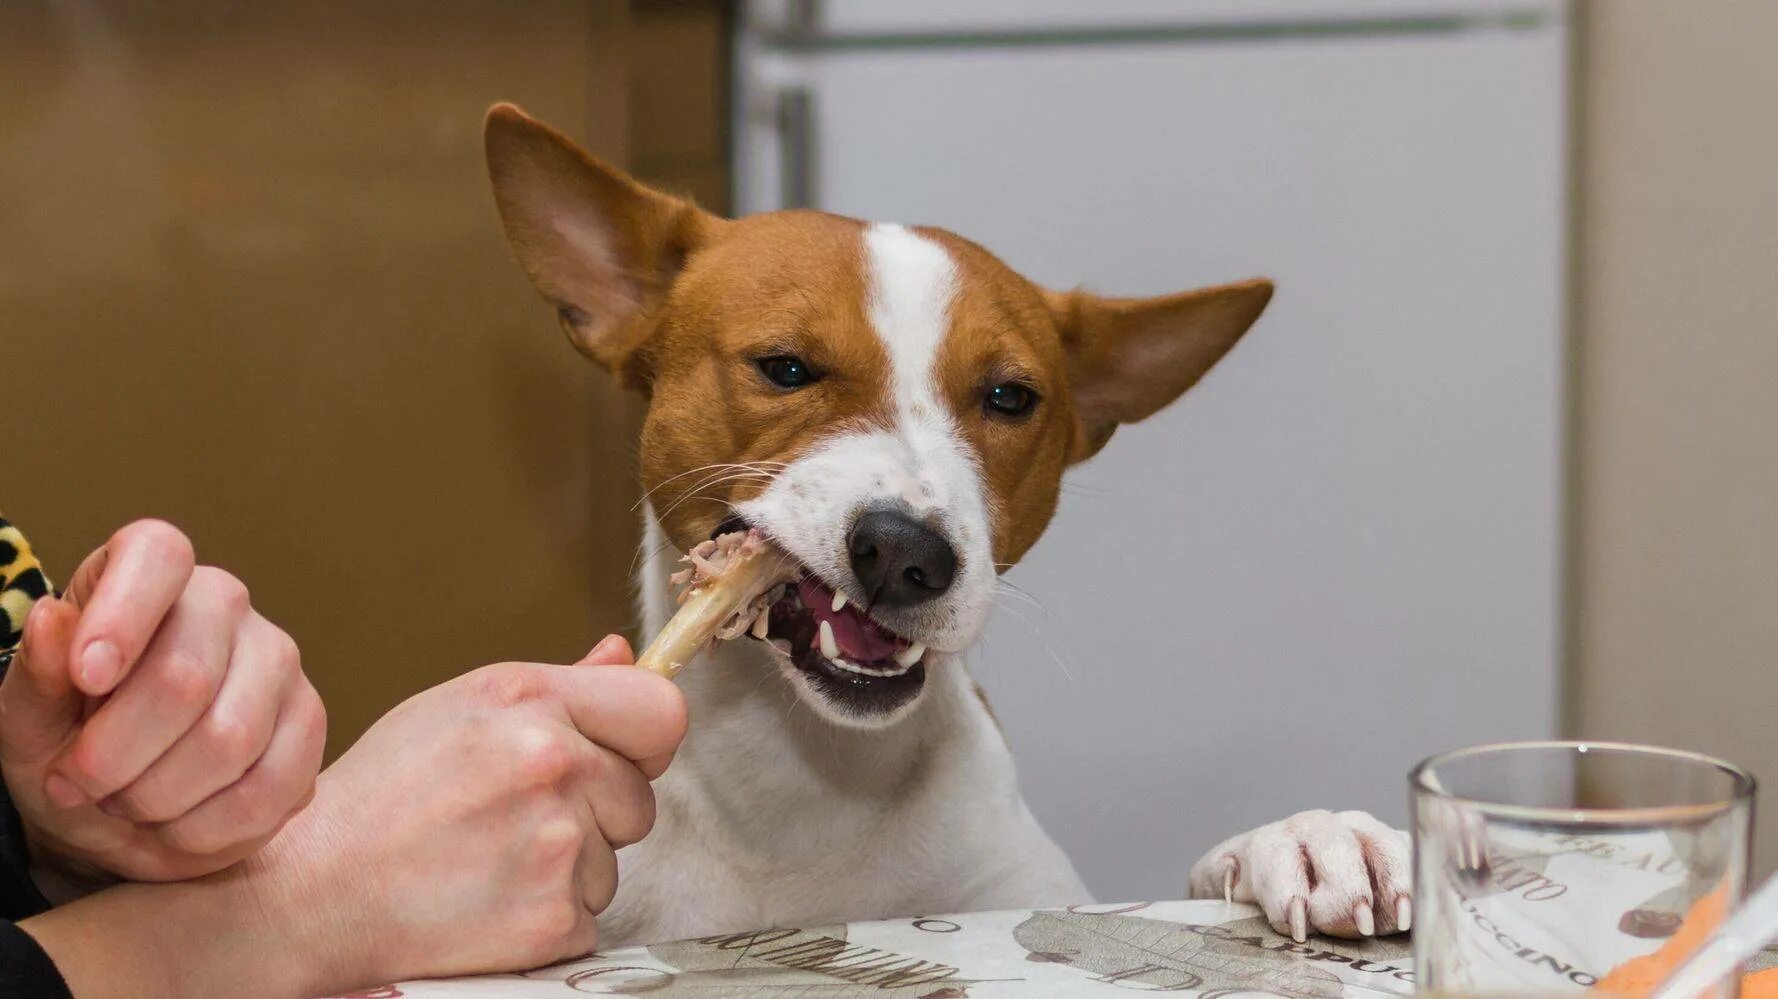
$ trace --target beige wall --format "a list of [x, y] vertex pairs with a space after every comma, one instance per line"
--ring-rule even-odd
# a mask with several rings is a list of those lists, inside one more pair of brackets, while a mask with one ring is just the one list
[[1744, 763], [1768, 782], [1766, 819], [1759, 837], [1762, 869], [1778, 860], [1778, 752], [1778, 124], [1778, 3], [1606, 0], [1583, 9], [1578, 194], [1577, 503], [1574, 534], [1576, 679], [1570, 713], [1576, 732], [1588, 737], [1620, 737], [1697, 748]]
[[[125, 520], [152, 514], [178, 521], [195, 539], [200, 556], [242, 575], [264, 612], [296, 636], [329, 707], [334, 752], [402, 697], [476, 665], [508, 658], [566, 660], [632, 620], [627, 572], [638, 540], [632, 460], [636, 405], [572, 350], [510, 256], [492, 207], [481, 152], [481, 114], [493, 100], [515, 100], [618, 162], [645, 159], [650, 177], [720, 198], [720, 9], [714, 0], [637, 8], [607, 0], [544, 0], [510, 5], [464, 0], [244, 4], [215, 0], [166, 5], [103, 1], [83, 4], [0, 3], [0, 240], [0, 378], [31, 393], [6, 397], [8, 430], [0, 447], [0, 508], [26, 528], [58, 577]], [[654, 125], [664, 90], [685, 110], [668, 131]]]

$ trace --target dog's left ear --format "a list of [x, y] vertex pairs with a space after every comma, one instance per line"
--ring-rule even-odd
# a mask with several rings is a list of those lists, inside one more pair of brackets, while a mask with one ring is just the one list
[[587, 154], [563, 135], [510, 104], [498, 104], [488, 111], [484, 134], [487, 163], [501, 220], [521, 266], [557, 312], [571, 341], [583, 354], [634, 384], [646, 384], [649, 375], [644, 346], [652, 325], [643, 320], [661, 303], [687, 258], [726, 223], [687, 202], [645, 187], [621, 171]]
[[1068, 355], [1070, 380], [1077, 423], [1069, 457], [1071, 463], [1089, 459], [1105, 445], [1120, 424], [1140, 421], [1169, 404], [1199, 380], [1255, 322], [1272, 297], [1273, 285], [1268, 279], [1253, 280], [1154, 298], [1132, 299], [1105, 298], [1078, 291], [1047, 295]]

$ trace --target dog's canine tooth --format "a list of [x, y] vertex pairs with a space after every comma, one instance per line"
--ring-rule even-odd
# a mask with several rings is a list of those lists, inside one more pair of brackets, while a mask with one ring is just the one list
[[1307, 936], [1306, 898], [1297, 896], [1290, 900], [1288, 911], [1288, 925], [1291, 937], [1296, 943], [1305, 943]]
[[761, 639], [766, 639], [769, 625], [769, 611], [762, 610], [753, 623], [750, 630], [752, 635], [756, 638]]
[[848, 598], [843, 590], [836, 590], [831, 607], [832, 613], [839, 613], [846, 606]]
[[1405, 932], [1412, 928], [1412, 903], [1408, 896], [1404, 895], [1397, 900], [1396, 919], [1397, 932]]
[[894, 659], [904, 670], [911, 667], [920, 661], [926, 650], [926, 645], [921, 642], [915, 642], [902, 651], [895, 654]]
[[830, 660], [836, 660], [840, 654], [830, 622], [824, 620], [819, 623], [819, 648], [824, 657]]

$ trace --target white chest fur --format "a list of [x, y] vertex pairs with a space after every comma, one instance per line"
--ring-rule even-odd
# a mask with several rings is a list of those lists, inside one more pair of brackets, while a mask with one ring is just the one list
[[[744, 639], [719, 646], [680, 676], [692, 714], [690, 731], [670, 771], [657, 783], [658, 824], [647, 839], [621, 852], [619, 894], [600, 920], [602, 947], [775, 926], [1087, 901], [1087, 894], [1067, 858], [1042, 831], [1018, 795], [1011, 756], [957, 659], [929, 660], [926, 699], [912, 715], [888, 730], [858, 731], [835, 727], [806, 708], [760, 650]], [[658, 631], [671, 606], [665, 578], [674, 555], [670, 550], [641, 567], [645, 628]], [[665, 550], [650, 516], [644, 551]]]

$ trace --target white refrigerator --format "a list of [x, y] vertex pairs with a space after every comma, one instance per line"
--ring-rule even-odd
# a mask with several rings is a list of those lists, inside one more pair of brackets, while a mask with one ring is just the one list
[[1431, 752], [1467, 743], [1553, 735], [1558, 725], [1563, 472], [1567, 11], [1563, 4], [1367, 0], [781, 0], [744, 6], [736, 49], [735, 192], [742, 212], [800, 205], [884, 221], [941, 225], [978, 240], [1037, 282], [1139, 296], [1267, 274], [1279, 292], [1261, 322], [1206, 380], [1157, 418], [1121, 429], [1101, 455], [1072, 472], [1050, 532], [1007, 579], [1032, 597], [1005, 600], [973, 662], [1016, 754], [1028, 801], [1102, 900], [1177, 897], [1191, 859], [1224, 835], [1310, 807], [1363, 808], [1402, 824], [1409, 766]]

